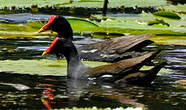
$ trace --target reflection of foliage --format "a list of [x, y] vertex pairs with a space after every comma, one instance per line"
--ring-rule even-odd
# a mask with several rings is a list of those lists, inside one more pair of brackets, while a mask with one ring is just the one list
[[149, 26], [156, 24], [160, 24], [168, 26], [170, 26], [168, 23], [161, 19], [162, 20], [156, 19], [155, 20], [149, 21], [148, 20], [148, 25], [151, 25]]
[[153, 15], [166, 18], [179, 20], [180, 19], [182, 18], [177, 14], [173, 12], [169, 11], [157, 11], [159, 12], [154, 12]]

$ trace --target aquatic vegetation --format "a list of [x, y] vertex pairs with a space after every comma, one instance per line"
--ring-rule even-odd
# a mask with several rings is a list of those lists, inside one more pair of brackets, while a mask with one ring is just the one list
[[54, 5], [58, 3], [62, 3], [68, 0], [28, 0], [30, 1], [26, 0], [13, 0], [15, 1], [9, 0], [2, 0], [4, 1], [0, 1], [1, 6], [0, 4], [0, 6], [1, 8], [5, 6], [9, 7], [13, 6], [20, 7], [31, 7], [31, 5], [36, 4], [39, 6], [37, 7], [47, 6], [45, 5], [50, 5], [50, 6]]
[[[0, 72], [6, 72], [17, 73], [24, 74], [41, 75], [49, 75], [62, 76], [66, 76], [66, 60], [52, 60], [42, 59], [40, 60], [1, 60], [0, 63]], [[91, 67], [93, 67], [107, 64], [109, 63], [103, 62], [98, 62], [88, 61], [84, 61], [85, 64]]]
[[[0, 60], [0, 72], [4, 72], [15, 73], [23, 74], [40, 75], [46, 75], [61, 76], [65, 76], [67, 75], [66, 70], [67, 67], [66, 62], [67, 64], [66, 60], [49, 60], [45, 59], [35, 60], [26, 60], [19, 59], [21, 60]], [[89, 66], [91, 67], [102, 66], [100, 65], [110, 64], [106, 62], [86, 61], [83, 61], [84, 64]], [[166, 74], [171, 72], [171, 70], [163, 68], [158, 74], [161, 75]], [[145, 66], [140, 69], [141, 70], [149, 70], [154, 67], [150, 66]], [[23, 67], [25, 68], [22, 68]]]
[[183, 4], [180, 4], [176, 5], [168, 5], [163, 7], [164, 10], [168, 11], [172, 11], [180, 13], [186, 14], [186, 4], [181, 5]]
[[163, 20], [155, 19], [156, 20], [148, 21], [148, 25], [149, 25], [152, 26], [150, 25], [160, 24], [168, 26], [171, 26]]
[[38, 5], [37, 4], [33, 4], [32, 6], [31, 4], [31, 12], [34, 13], [38, 13], [39, 9], [38, 10]]
[[175, 12], [169, 11], [158, 11], [153, 13], [152, 14], [159, 17], [160, 17], [172, 19], [178, 20], [182, 18], [177, 14]]
[[[145, 110], [147, 109], [139, 106], [140, 103], [149, 109], [158, 109], [158, 107], [167, 109], [184, 109], [186, 97], [185, 92], [186, 87], [185, 74], [185, 57], [186, 35], [186, 4], [171, 5], [167, 5], [167, 0], [141, 0], [109, 0], [108, 6], [111, 11], [110, 12], [131, 12], [124, 9], [132, 9], [142, 14], [130, 15], [122, 13], [112, 14], [108, 13], [106, 17], [98, 15], [98, 19], [86, 18], [68, 18], [68, 20], [72, 26], [75, 35], [84, 35], [83, 37], [75, 39], [76, 40], [83, 39], [87, 37], [101, 38], [106, 39], [125, 35], [150, 34], [155, 36], [149, 39], [154, 41], [158, 44], [162, 44], [166, 47], [164, 59], [169, 63], [159, 72], [157, 78], [150, 87], [144, 87], [125, 85], [120, 86], [118, 85], [114, 86], [110, 83], [104, 84], [98, 84], [97, 82], [93, 84], [85, 83], [81, 84], [74, 82], [71, 87], [66, 80], [66, 60], [54, 60], [42, 59], [38, 54], [48, 45], [51, 40], [47, 38], [51, 36], [53, 37], [57, 34], [49, 32], [42, 33], [38, 33], [38, 30], [45, 24], [39, 20], [37, 21], [16, 22], [7, 20], [0, 22], [0, 37], [1, 41], [0, 52], [0, 70], [1, 74], [0, 93], [0, 108], [3, 109], [21, 108], [30, 109], [46, 109], [42, 102], [43, 98], [47, 98], [43, 95], [45, 90], [49, 89], [53, 90], [54, 100], [51, 100], [52, 107], [62, 110]], [[81, 14], [86, 8], [88, 15], [93, 8], [98, 14], [103, 5], [103, 0], [0, 0], [0, 14], [17, 13], [34, 13], [61, 14], [61, 11], [68, 11], [69, 16], [75, 16], [72, 14]], [[104, 62], [87, 62], [86, 60], [85, 64], [91, 67], [108, 64]], [[163, 11], [153, 13], [144, 13], [146, 8], [148, 10], [154, 9]], [[153, 67], [146, 66], [141, 69], [143, 70], [147, 70]], [[105, 104], [107, 101], [112, 102], [110, 105]], [[10, 42], [7, 40], [13, 40]], [[118, 9], [117, 11], [113, 10]]]
[[[28, 0], [13, 0], [15, 1], [9, 0], [1, 0], [0, 3], [0, 8], [3, 8], [5, 6], [9, 7], [13, 6], [17, 6], [14, 8], [21, 7], [30, 7], [34, 4], [36, 4], [39, 6], [37, 7], [53, 6], [57, 4], [58, 5], [69, 7], [75, 6], [76, 7], [102, 7], [103, 5], [103, 1], [105, 0]], [[109, 0], [109, 7], [119, 7], [124, 5], [124, 6], [128, 7], [132, 7], [136, 6], [141, 7], [158, 6], [162, 5], [161, 6], [168, 4], [166, 2], [166, 0], [159, 0], [158, 2], [155, 0], [131, 0]]]
[[186, 45], [186, 36], [182, 35], [184, 36], [178, 36], [180, 35], [176, 36], [178, 35], [172, 35], [174, 36], [169, 35], [165, 36], [167, 35], [164, 35], [160, 36], [155, 36], [149, 39], [155, 41], [155, 43], [159, 44], [168, 45]]
[[103, 0], [80, 0], [77, 2], [103, 2]]
[[[159, 20], [156, 18], [151, 14], [143, 13], [136, 17], [109, 17], [109, 16], [100, 22], [99, 22], [92, 20], [73, 17], [74, 18], [67, 18], [67, 19], [70, 23], [75, 34], [91, 34], [93, 38], [94, 37], [99, 38], [107, 38], [118, 37], [124, 35], [131, 35], [148, 34], [152, 34], [157, 36], [150, 40], [153, 40], [158, 43], [173, 44], [185, 45], [185, 42], [180, 40], [184, 40], [186, 35], [186, 26], [184, 26], [185, 19], [179, 20], [180, 21], [174, 20]], [[0, 23], [0, 37], [3, 38], [29, 38], [27, 37], [36, 38], [47, 37], [52, 35], [54, 36], [57, 34], [55, 33], [46, 32], [42, 33], [38, 33], [38, 31], [43, 25], [44, 24], [40, 21], [31, 21], [25, 24], [14, 24]], [[170, 36], [168, 42], [166, 37], [163, 36], [167, 36], [169, 35]], [[183, 18], [186, 18], [186, 16], [182, 15]]]
[[87, 20], [78, 18], [67, 18], [67, 19], [71, 25], [73, 30], [75, 30], [73, 31], [77, 33], [78, 31], [78, 33], [85, 32], [90, 32], [91, 34], [92, 30], [93, 30], [99, 27], [99, 25], [97, 25], [97, 24]]

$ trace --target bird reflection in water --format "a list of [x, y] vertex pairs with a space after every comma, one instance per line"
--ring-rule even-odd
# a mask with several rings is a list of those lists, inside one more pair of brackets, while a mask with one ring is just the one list
[[[53, 95], [54, 89], [52, 88], [56, 86], [52, 84], [39, 84], [40, 87], [46, 87], [46, 88], [43, 92], [41, 96], [41, 100], [44, 106], [49, 110], [53, 109], [52, 108], [52, 103], [54, 99], [54, 93]], [[53, 79], [47, 79], [45, 80], [53, 81]]]
[[[95, 98], [95, 97], [99, 97], [104, 99], [103, 100], [113, 100], [118, 102], [116, 103], [119, 103], [124, 106], [129, 105], [137, 107], [145, 107], [145, 105], [140, 103], [136, 102], [137, 100], [131, 98], [130, 94], [124, 93], [120, 93], [115, 89], [113, 88], [114, 84], [108, 83], [99, 82], [84, 80], [71, 79], [67, 79], [66, 86], [66, 90], [65, 94], [68, 98], [67, 102], [65, 103], [68, 105], [60, 105], [60, 108], [67, 107], [71, 108], [72, 107], [91, 107], [89, 104], [91, 105], [92, 101], [94, 102], [95, 100], [91, 100]], [[46, 87], [41, 96], [41, 100], [44, 106], [49, 110], [50, 110], [57, 107], [55, 105], [57, 95], [60, 95], [53, 92], [58, 91], [54, 89], [58, 86], [57, 85], [49, 84], [40, 84], [40, 87]], [[86, 104], [84, 103], [82, 104], [81, 102], [86, 102]], [[100, 100], [96, 100], [96, 101], [100, 102], [98, 101]], [[63, 94], [62, 92], [61, 94]]]

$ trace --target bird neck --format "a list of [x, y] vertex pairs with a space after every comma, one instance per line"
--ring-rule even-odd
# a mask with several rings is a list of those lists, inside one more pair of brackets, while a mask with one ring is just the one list
[[69, 77], [78, 78], [82, 75], [80, 74], [83, 73], [87, 70], [85, 65], [81, 62], [78, 52], [74, 44], [72, 43], [71, 42], [70, 46], [66, 47], [66, 49], [64, 55], [67, 61], [67, 72]]
[[80, 61], [81, 63], [79, 55], [75, 46], [73, 48], [69, 48], [67, 51], [70, 53], [65, 53], [64, 56], [66, 57], [68, 65], [69, 64], [78, 64]]
[[70, 39], [68, 40], [73, 40], [73, 33], [67, 32], [68, 33], [64, 32], [56, 32], [58, 33], [58, 37], [61, 38]]

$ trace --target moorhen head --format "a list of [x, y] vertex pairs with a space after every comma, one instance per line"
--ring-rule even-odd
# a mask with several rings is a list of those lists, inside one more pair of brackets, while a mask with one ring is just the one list
[[68, 39], [71, 39], [72, 41], [73, 37], [73, 31], [68, 21], [62, 16], [51, 16], [48, 21], [39, 31], [40, 32], [46, 31], [47, 30], [51, 30], [58, 33], [58, 37], [62, 38], [61, 37]]

